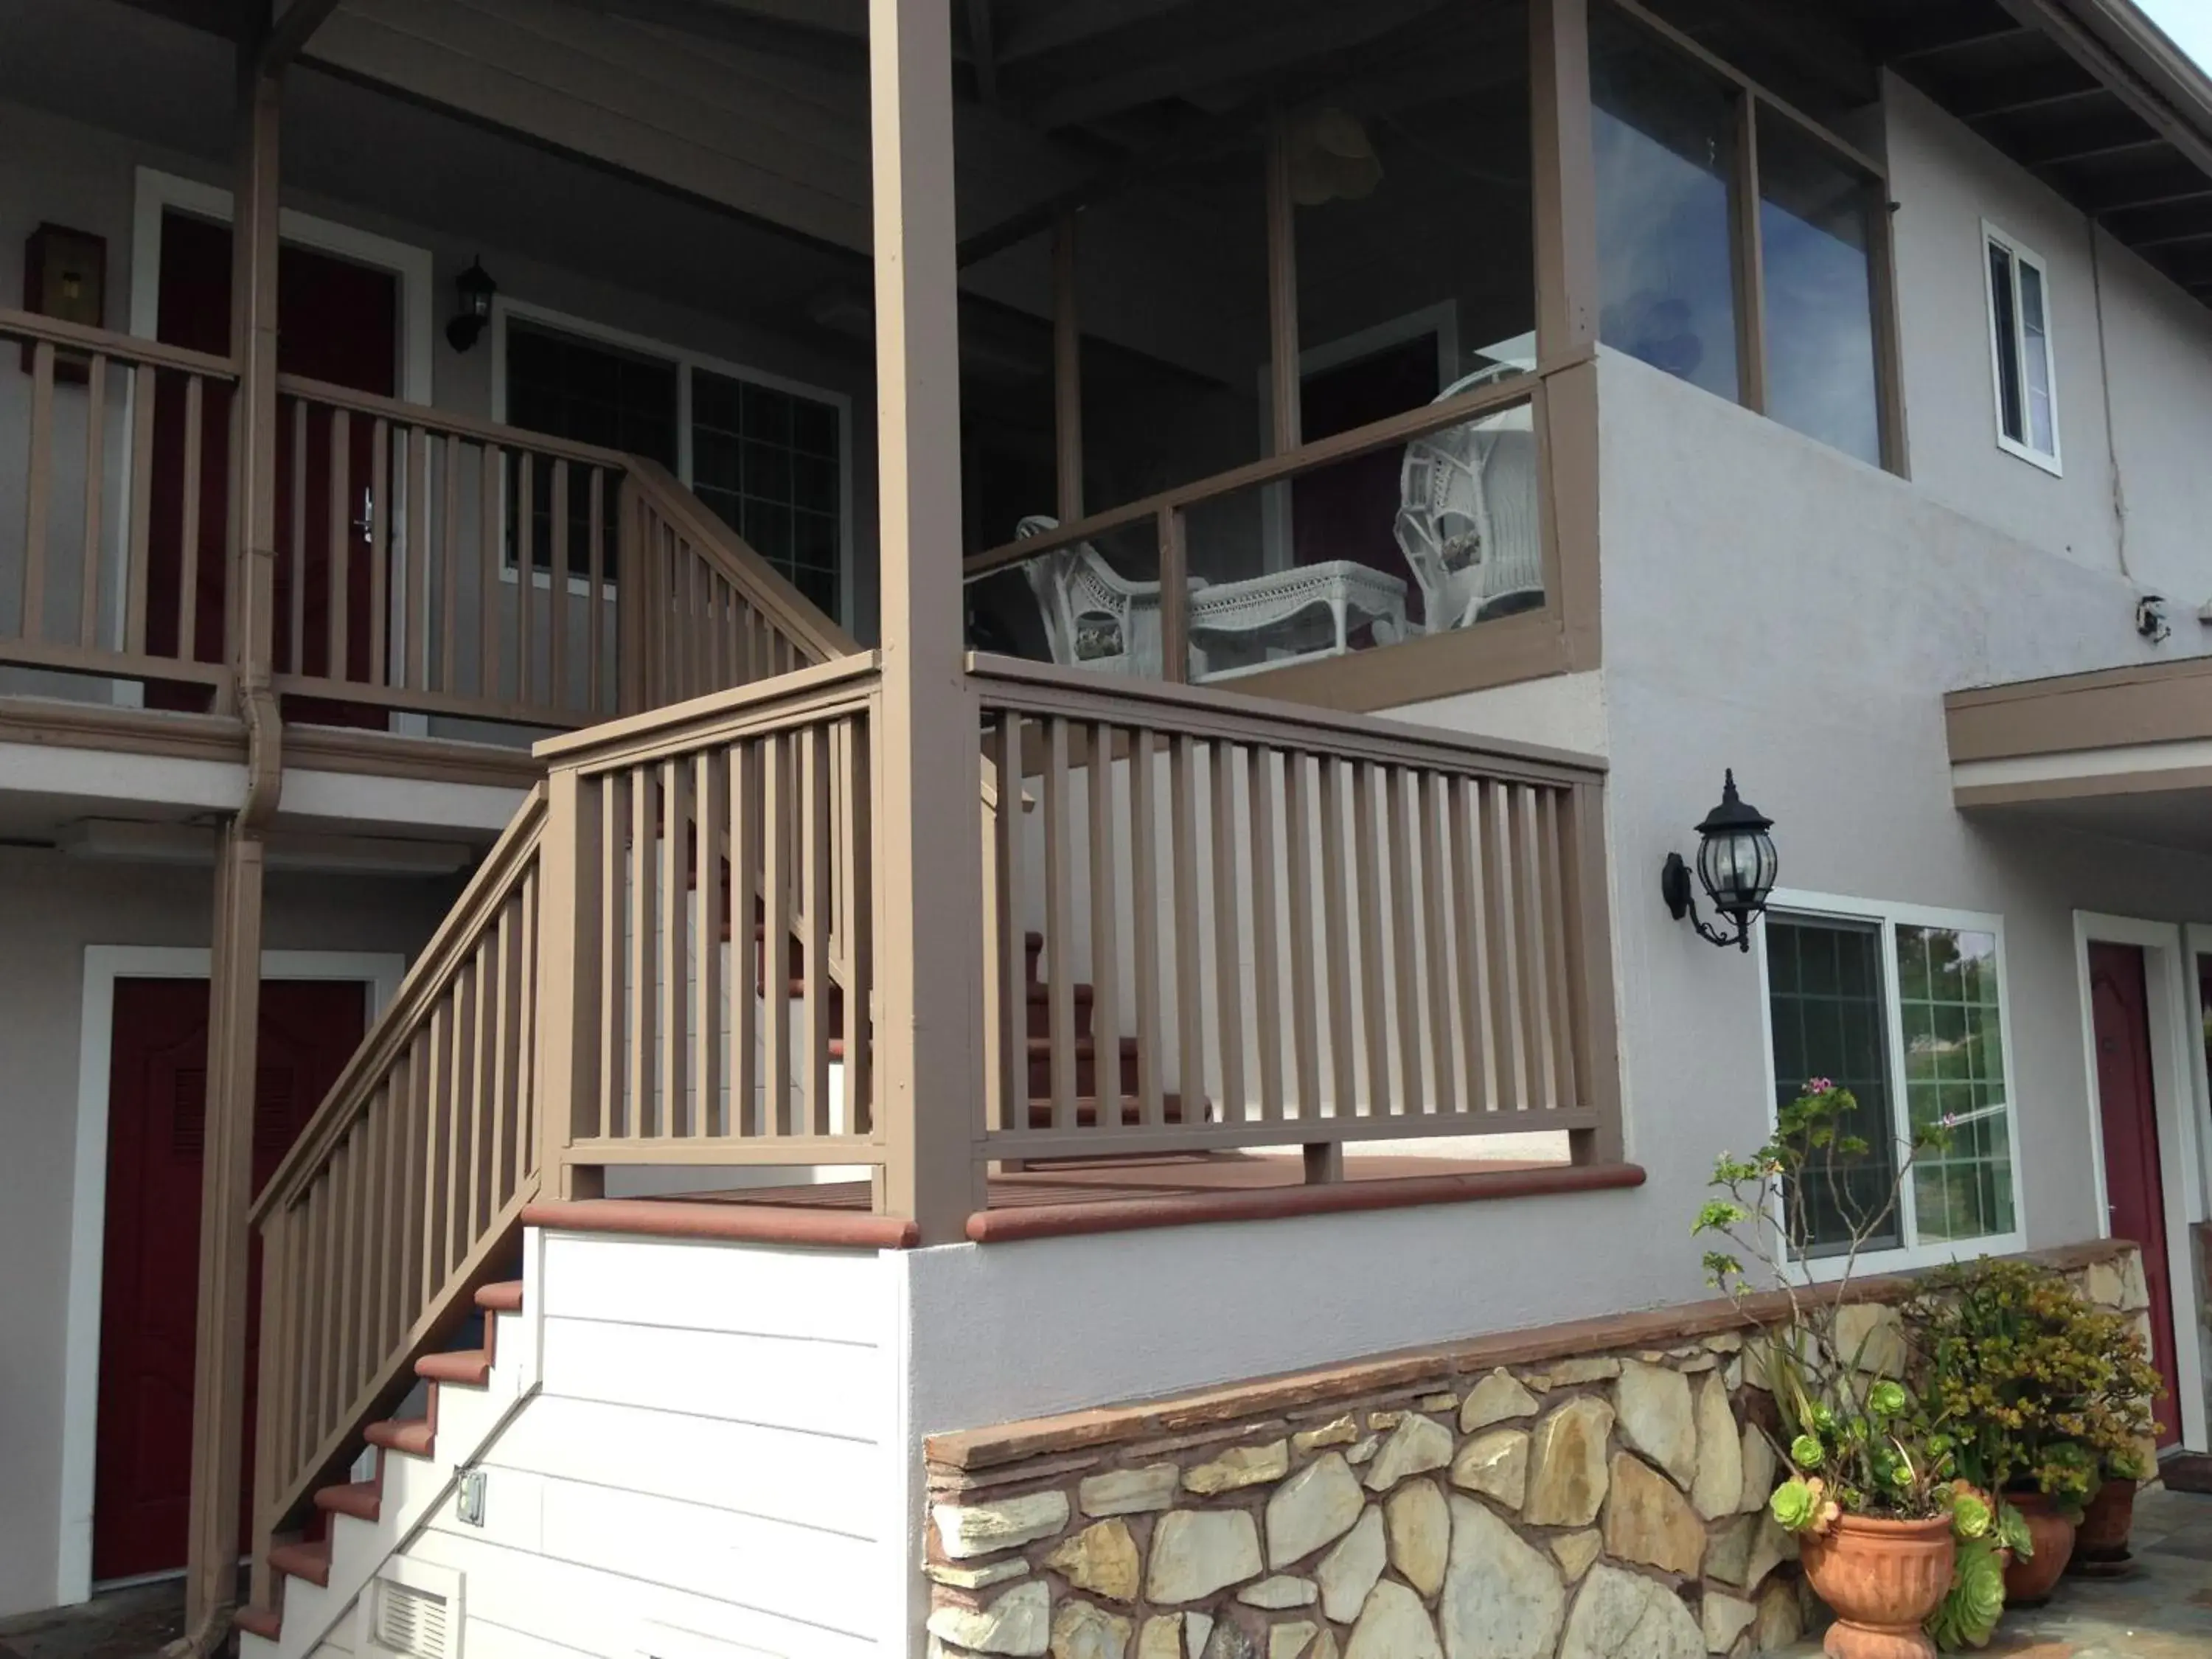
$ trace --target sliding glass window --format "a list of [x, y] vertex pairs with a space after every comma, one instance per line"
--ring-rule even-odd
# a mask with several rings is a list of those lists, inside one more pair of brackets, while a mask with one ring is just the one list
[[1765, 412], [1783, 423], [1877, 466], [1882, 460], [1873, 264], [1874, 224], [1881, 200], [1877, 182], [1771, 108], [1758, 111], [1757, 162], [1760, 191], [1759, 235], [1764, 296]]

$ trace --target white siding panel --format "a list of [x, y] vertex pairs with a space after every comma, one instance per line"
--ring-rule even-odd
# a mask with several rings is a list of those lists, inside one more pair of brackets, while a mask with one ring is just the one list
[[546, 1316], [550, 1319], [585, 1319], [680, 1328], [859, 1342], [878, 1342], [884, 1328], [887, 1279], [874, 1254], [781, 1249], [763, 1247], [653, 1239], [611, 1239], [555, 1232], [545, 1237]]
[[[602, 1659], [595, 1650], [570, 1645], [472, 1615], [465, 1618], [461, 1652], [465, 1659]], [[610, 1650], [622, 1659], [629, 1659], [626, 1652]]]
[[868, 1499], [882, 1455], [876, 1443], [590, 1401], [541, 1395], [482, 1460], [496, 1486], [506, 1470], [545, 1471], [590, 1486], [622, 1488], [863, 1537], [880, 1529], [881, 1510]]
[[[479, 1617], [511, 1631], [614, 1659], [629, 1659], [647, 1621], [659, 1620], [789, 1659], [872, 1659], [878, 1646], [864, 1637], [824, 1626], [812, 1619], [793, 1619], [736, 1601], [726, 1579], [706, 1595], [661, 1583], [657, 1562], [647, 1575], [624, 1574], [592, 1565], [514, 1550], [480, 1539], [434, 1530], [422, 1534], [406, 1551], [411, 1558], [462, 1571], [471, 1625]], [[834, 1587], [812, 1580], [821, 1600], [849, 1605], [858, 1601], [849, 1583]]]
[[544, 1329], [544, 1389], [550, 1394], [823, 1433], [848, 1435], [876, 1412], [884, 1383], [877, 1352], [854, 1346], [715, 1333], [677, 1332], [650, 1326], [627, 1327], [597, 1322], [548, 1319]]

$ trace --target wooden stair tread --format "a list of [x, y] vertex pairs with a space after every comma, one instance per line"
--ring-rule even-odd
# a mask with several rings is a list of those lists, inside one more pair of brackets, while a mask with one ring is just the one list
[[475, 1294], [476, 1305], [486, 1311], [519, 1313], [523, 1306], [524, 1285], [520, 1279], [490, 1283], [480, 1287]]
[[465, 1350], [428, 1353], [417, 1358], [414, 1369], [416, 1376], [426, 1380], [481, 1387], [487, 1382], [492, 1365], [492, 1357], [489, 1350]]
[[402, 1419], [392, 1419], [371, 1424], [362, 1431], [365, 1441], [379, 1449], [427, 1457], [433, 1455], [435, 1440], [434, 1425], [428, 1418]]
[[327, 1540], [295, 1540], [275, 1546], [270, 1551], [266, 1560], [274, 1571], [304, 1579], [321, 1588], [328, 1585], [331, 1562], [330, 1546]]
[[327, 1514], [343, 1515], [372, 1522], [380, 1519], [381, 1504], [381, 1480], [372, 1480], [326, 1486], [317, 1489], [312, 1498], [316, 1507]]

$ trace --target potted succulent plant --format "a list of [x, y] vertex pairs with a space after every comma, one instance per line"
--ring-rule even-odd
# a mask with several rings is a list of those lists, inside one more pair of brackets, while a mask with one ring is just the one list
[[2130, 1543], [2136, 1498], [2140, 1484], [2154, 1473], [2153, 1459], [2138, 1447], [2131, 1446], [2106, 1455], [2100, 1472], [2103, 1479], [2086, 1507], [2076, 1533], [2075, 1550], [2068, 1571], [2094, 1577], [2116, 1576], [2127, 1571], [2130, 1559]]
[[2006, 1600], [2017, 1606], [2046, 1600], [2075, 1550], [2076, 1528], [2106, 1471], [2135, 1454], [2148, 1425], [2148, 1401], [2160, 1384], [2130, 1321], [2096, 1310], [2061, 1275], [2032, 1262], [1985, 1260], [1938, 1273], [1906, 1310], [1922, 1396], [1954, 1439], [1954, 1452], [1960, 1474], [2019, 1512], [2031, 1547], [2015, 1550], [2005, 1573]]
[[[1949, 1444], [1903, 1378], [1880, 1374], [1872, 1322], [1851, 1319], [1847, 1311], [1866, 1299], [1853, 1281], [1862, 1249], [1887, 1230], [1916, 1158], [1944, 1144], [1948, 1131], [1934, 1125], [1899, 1158], [1886, 1194], [1861, 1204], [1850, 1170], [1868, 1158], [1869, 1144], [1851, 1132], [1858, 1108], [1850, 1092], [1818, 1078], [1778, 1113], [1774, 1135], [1747, 1159], [1722, 1155], [1692, 1231], [1717, 1241], [1704, 1258], [1708, 1274], [1763, 1331], [1763, 1358], [1784, 1424], [1777, 1445], [1789, 1474], [1770, 1498], [1770, 1514], [1796, 1536], [1811, 1587], [1838, 1615], [1824, 1642], [1832, 1659], [1926, 1659], [1935, 1650], [1923, 1626], [1952, 1588], [1960, 1539], [1986, 1536], [1995, 1523], [1992, 1505], [1957, 1482]], [[1817, 1270], [1810, 1246], [1810, 1206], [1816, 1185], [1850, 1230], [1847, 1246]], [[1756, 1279], [1744, 1257], [1761, 1264]]]

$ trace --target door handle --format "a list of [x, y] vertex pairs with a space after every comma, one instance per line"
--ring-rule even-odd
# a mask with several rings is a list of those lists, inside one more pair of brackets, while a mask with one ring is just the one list
[[365, 484], [362, 489], [361, 517], [351, 522], [351, 529], [364, 540], [369, 539], [373, 530], [373, 489]]

